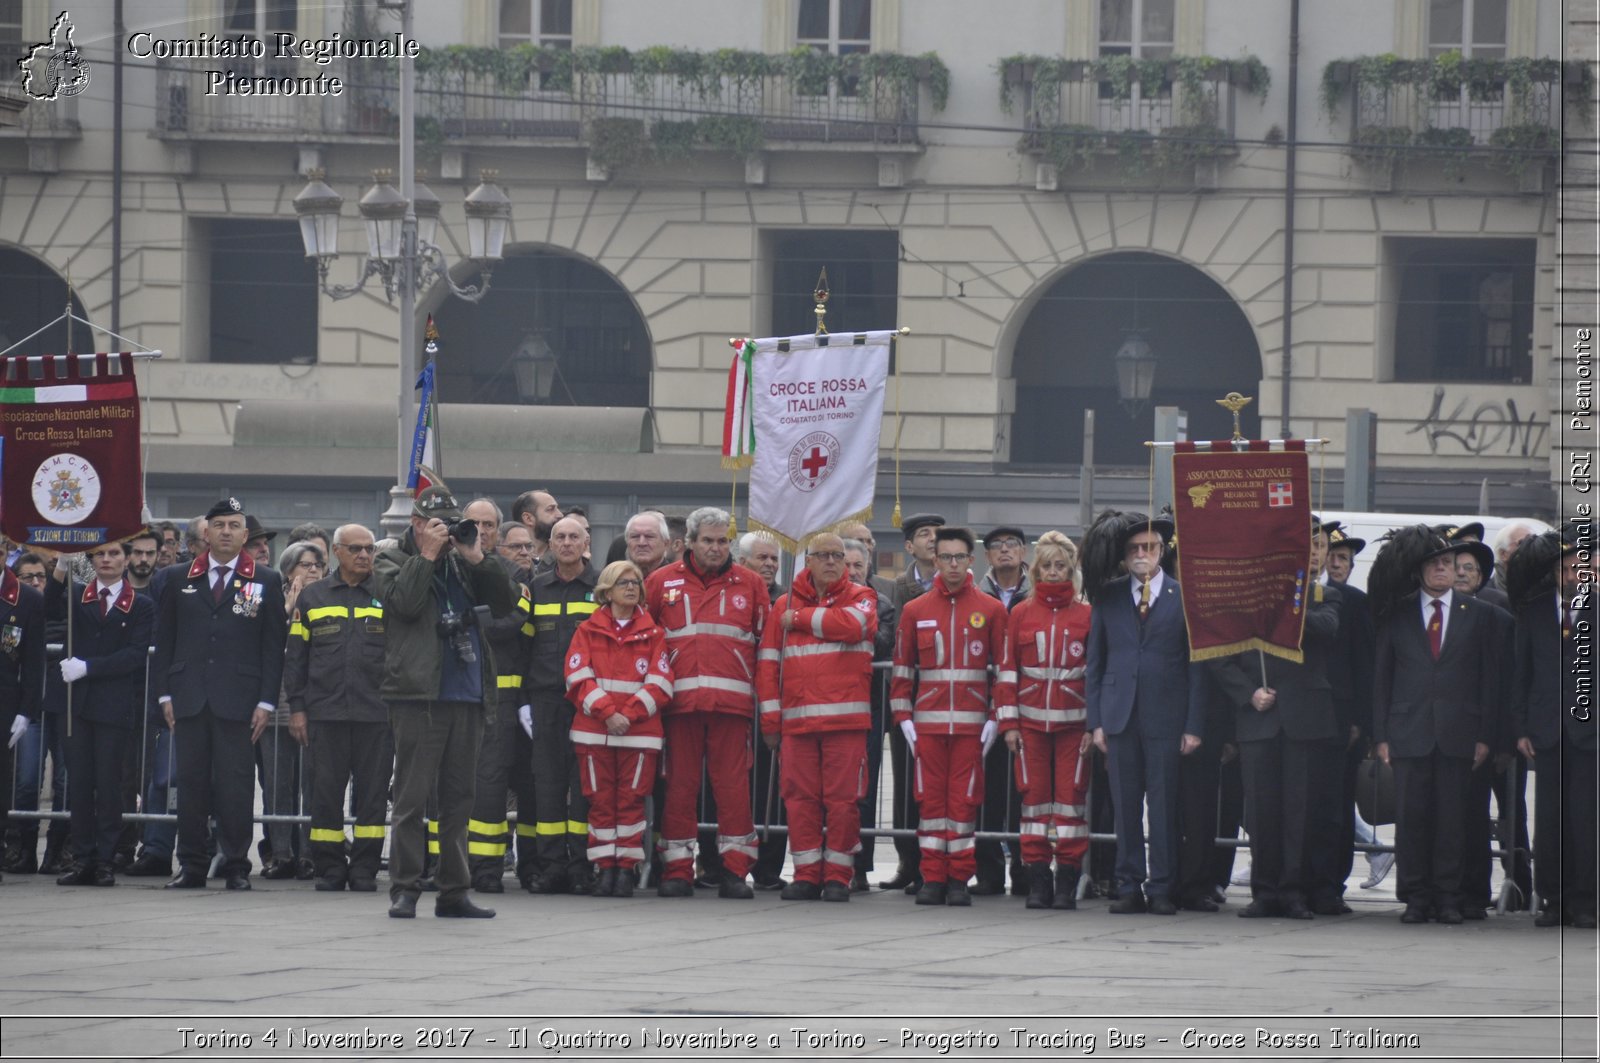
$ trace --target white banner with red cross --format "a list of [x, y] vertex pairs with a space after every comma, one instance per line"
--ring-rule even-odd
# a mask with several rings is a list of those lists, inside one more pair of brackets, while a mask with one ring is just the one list
[[749, 518], [752, 526], [770, 531], [795, 550], [815, 535], [871, 516], [892, 331], [755, 339], [752, 350], [735, 355], [747, 380], [736, 400], [730, 400], [730, 420], [753, 429], [754, 461], [749, 484]]

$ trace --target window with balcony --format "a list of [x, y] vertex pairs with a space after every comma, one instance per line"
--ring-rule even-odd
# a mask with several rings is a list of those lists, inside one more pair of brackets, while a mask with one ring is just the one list
[[[871, 51], [871, 0], [799, 0], [796, 40], [798, 45], [826, 54], [845, 55], [864, 53]], [[830, 91], [853, 97], [859, 93], [858, 79], [848, 79]]]
[[573, 46], [573, 25], [572, 0], [502, 0], [499, 15], [499, 44], [501, 48], [510, 48], [526, 44], [569, 51]]
[[[1430, 59], [1455, 52], [1465, 59], [1505, 59], [1507, 52], [1507, 0], [1430, 0], [1428, 16], [1428, 50]], [[1505, 106], [1505, 90], [1503, 86], [1491, 92], [1473, 94], [1465, 84], [1456, 87], [1435, 90], [1428, 104], [1428, 120], [1433, 127], [1444, 129], [1462, 128], [1471, 130], [1475, 141], [1482, 141], [1502, 123]]]
[[1387, 241], [1387, 267], [1398, 280], [1398, 295], [1394, 311], [1394, 379], [1400, 381], [1495, 381], [1526, 384], [1532, 380], [1531, 340], [1536, 249], [1534, 240], [1500, 239], [1469, 240], [1393, 238]]
[[[1099, 57], [1125, 56], [1135, 59], [1167, 59], [1174, 55], [1176, 34], [1176, 0], [1099, 0]], [[1140, 82], [1135, 81], [1131, 94], [1121, 95], [1111, 82], [1099, 84], [1096, 127], [1105, 130], [1139, 130], [1155, 132], [1172, 123], [1172, 84], [1165, 80], [1153, 95]]]
[[240, 364], [311, 364], [317, 361], [318, 286], [315, 262], [306, 257], [296, 221], [211, 219], [198, 221], [202, 245], [210, 266], [198, 274], [209, 281], [207, 348], [209, 361]]
[[276, 61], [270, 58], [274, 52], [273, 33], [295, 33], [297, 26], [297, 0], [224, 0], [223, 11], [224, 34], [233, 38], [245, 38], [263, 43], [269, 58], [261, 60], [229, 60], [241, 74], [248, 72], [252, 76], [268, 74], [267, 65], [288, 63], [292, 74], [293, 60]]
[[23, 42], [23, 0], [0, 0], [0, 64], [4, 64], [4, 69], [15, 73], [17, 61], [24, 56], [26, 48]]

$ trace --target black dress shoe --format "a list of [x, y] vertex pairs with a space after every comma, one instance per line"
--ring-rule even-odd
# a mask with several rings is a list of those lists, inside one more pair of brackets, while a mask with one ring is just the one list
[[776, 875], [765, 876], [757, 875], [754, 880], [754, 889], [762, 891], [774, 891], [781, 890], [787, 885], [787, 881], [780, 876]]
[[1245, 908], [1239, 911], [1238, 915], [1242, 918], [1270, 918], [1278, 916], [1280, 912], [1275, 903], [1262, 899], [1252, 900]]
[[1281, 913], [1283, 917], [1296, 920], [1309, 920], [1314, 918], [1314, 914], [1300, 898], [1293, 898], [1283, 903]]
[[1427, 923], [1429, 919], [1429, 911], [1425, 905], [1413, 903], [1407, 905], [1400, 918], [1401, 923], [1410, 925]]
[[118, 850], [114, 854], [111, 866], [113, 873], [124, 870], [131, 865], [134, 859], [134, 853], [130, 850]]
[[477, 906], [467, 896], [463, 896], [448, 904], [440, 902], [435, 902], [434, 915], [440, 918], [460, 918], [483, 919], [493, 918], [496, 914], [495, 910]]
[[1353, 909], [1340, 898], [1325, 898], [1311, 902], [1310, 909], [1314, 915], [1327, 916], [1338, 916], [1351, 913]]
[[353, 892], [376, 892], [376, 885], [375, 878], [365, 875], [358, 875], [351, 873], [347, 880], [347, 888]]
[[1122, 895], [1112, 902], [1108, 909], [1110, 914], [1141, 914], [1147, 911], [1146, 901], [1141, 892], [1133, 891]]
[[988, 896], [1001, 895], [1006, 892], [1004, 884], [982, 879], [978, 879], [969, 889], [970, 894], [978, 896]]
[[95, 867], [93, 875], [93, 885], [97, 887], [113, 887], [117, 885], [114, 866], [107, 866], [102, 864]]
[[251, 883], [247, 874], [241, 874], [235, 873], [227, 876], [225, 883], [225, 889], [232, 891], [248, 891], [252, 889]]
[[1181, 902], [1178, 907], [1190, 911], [1215, 913], [1219, 911], [1219, 905], [1209, 897], [1192, 897]]
[[819, 899], [822, 893], [821, 886], [817, 883], [795, 880], [783, 888], [780, 895], [781, 899], [788, 901], [814, 901]]
[[897, 867], [895, 874], [891, 879], [879, 881], [878, 885], [880, 889], [889, 890], [904, 890], [914, 882], [919, 881], [920, 877], [916, 871], [902, 864]]
[[400, 896], [393, 898], [388, 911], [389, 918], [408, 919], [415, 918], [417, 903], [417, 898], [402, 893]]
[[922, 905], [938, 906], [946, 904], [947, 891], [946, 882], [924, 882], [915, 895], [915, 904]]
[[866, 873], [858, 870], [853, 874], [850, 886], [851, 892], [868, 892], [872, 889]]
[[1166, 916], [1175, 915], [1177, 911], [1177, 907], [1170, 897], [1163, 894], [1149, 898], [1146, 909], [1149, 914]]
[[166, 884], [165, 889], [206, 889], [207, 882], [205, 872], [184, 869], [179, 871], [176, 877]]
[[688, 880], [677, 878], [662, 879], [656, 890], [657, 896], [664, 898], [689, 898], [694, 896], [694, 885]]
[[946, 891], [945, 902], [947, 906], [972, 906], [971, 891], [964, 881], [951, 880], [948, 884]]
[[903, 888], [903, 892], [907, 895], [914, 895], [921, 891], [925, 881], [919, 875]]
[[130, 876], [141, 877], [166, 877], [172, 875], [172, 863], [170, 857], [159, 857], [146, 851], [138, 857], [125, 873]]
[[1464, 916], [1460, 908], [1454, 905], [1441, 905], [1437, 911], [1436, 921], [1443, 925], [1460, 925], [1464, 920]]
[[269, 862], [260, 874], [263, 879], [276, 881], [293, 879], [297, 873], [292, 860], [283, 859]]
[[56, 884], [60, 886], [88, 886], [94, 884], [94, 866], [89, 864], [81, 864], [70, 869], [56, 879]]
[[849, 902], [851, 898], [851, 888], [843, 882], [829, 881], [822, 886], [821, 899], [826, 902]]

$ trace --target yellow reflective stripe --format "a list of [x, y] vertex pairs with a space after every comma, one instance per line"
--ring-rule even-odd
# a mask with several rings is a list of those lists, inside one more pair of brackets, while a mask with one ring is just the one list
[[427, 833], [434, 836], [438, 835], [439, 831], [438, 822], [429, 820], [431, 821], [426, 821], [427, 827]]
[[591, 614], [598, 609], [598, 604], [593, 602], [568, 602], [566, 608], [567, 614]]
[[309, 641], [310, 637], [308, 629], [302, 624], [298, 622], [295, 622], [290, 625], [289, 634], [290, 639], [297, 637], [305, 641]]
[[333, 843], [337, 844], [345, 841], [345, 835], [343, 831], [323, 828], [311, 828], [309, 834], [309, 841], [314, 842]]
[[517, 606], [517, 608], [525, 612], [529, 611], [531, 607], [531, 599], [526, 595], [522, 595], [519, 599]]
[[501, 675], [497, 676], [497, 688], [502, 689], [513, 689], [520, 688], [523, 684], [523, 677], [519, 674], [512, 675]]
[[377, 825], [362, 825], [358, 824], [353, 827], [354, 838], [372, 838], [383, 839], [386, 834], [386, 826], [381, 824]]
[[560, 615], [561, 611], [561, 607], [559, 603], [539, 603], [534, 605], [532, 611], [534, 616], [543, 616]]
[[440, 855], [440, 846], [438, 841], [430, 841], [428, 844], [428, 853], [432, 855]]
[[567, 824], [563, 820], [553, 822], [536, 822], [535, 827], [535, 833], [540, 836], [551, 835], [563, 835], [567, 833]]
[[469, 819], [468, 826], [468, 832], [489, 835], [497, 835], [509, 833], [509, 825], [508, 821], [491, 822]]
[[308, 622], [314, 622], [320, 619], [331, 617], [349, 618], [350, 612], [348, 608], [341, 606], [325, 606], [306, 610], [305, 617]]
[[587, 835], [588, 831], [588, 826], [587, 822], [570, 820], [566, 822], [566, 831], [569, 833]]
[[383, 608], [369, 606], [367, 607], [356, 607], [353, 612], [353, 616], [357, 619], [366, 618], [383, 618]]
[[469, 855], [495, 857], [504, 857], [507, 847], [505, 843], [475, 842], [469, 841], [468, 846]]
[[535, 826], [521, 823], [516, 824], [516, 835], [519, 837], [536, 837], [538, 833]]
[[536, 633], [536, 629], [532, 623], [524, 623], [520, 629], [521, 633], [529, 637], [534, 637]]

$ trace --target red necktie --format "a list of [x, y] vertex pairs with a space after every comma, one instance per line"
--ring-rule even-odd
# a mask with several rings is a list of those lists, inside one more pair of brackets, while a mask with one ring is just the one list
[[1442, 602], [1436, 598], [1432, 603], [1433, 615], [1427, 627], [1431, 653], [1435, 662], [1439, 659], [1442, 649]]
[[100, 608], [100, 613], [103, 620], [108, 615], [110, 606], [110, 590], [107, 588], [101, 588], [99, 592]]
[[1567, 639], [1571, 637], [1573, 625], [1573, 613], [1570, 603], [1563, 606], [1562, 638]]
[[226, 587], [228, 570], [226, 566], [218, 565], [214, 567], [215, 574], [213, 588], [214, 601], [218, 604], [223, 600]]

